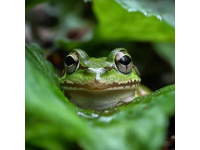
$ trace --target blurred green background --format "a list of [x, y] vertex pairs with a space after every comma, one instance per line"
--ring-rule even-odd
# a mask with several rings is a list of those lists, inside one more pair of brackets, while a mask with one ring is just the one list
[[[26, 0], [25, 9], [25, 25], [26, 57], [26, 143], [26, 149], [109, 149], [137, 149], [173, 149], [174, 141], [170, 138], [175, 135], [174, 128], [174, 110], [175, 90], [174, 86], [167, 86], [175, 83], [175, 0], [80, 0]], [[164, 87], [157, 94], [153, 94], [143, 99], [139, 98], [138, 105], [134, 103], [127, 107], [123, 106], [113, 114], [111, 113], [88, 111], [81, 110], [68, 102], [58, 87], [58, 78], [62, 75], [64, 67], [63, 62], [66, 55], [75, 48], [80, 48], [87, 52], [90, 57], [106, 57], [110, 51], [119, 47], [126, 48], [132, 57], [134, 63], [138, 68], [140, 72], [143, 84], [147, 86], [154, 91]], [[152, 105], [151, 109], [143, 109]], [[79, 116], [87, 116], [82, 118]]]

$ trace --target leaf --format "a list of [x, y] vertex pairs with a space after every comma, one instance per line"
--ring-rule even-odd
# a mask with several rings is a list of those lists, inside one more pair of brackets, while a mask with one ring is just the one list
[[117, 2], [124, 8], [130, 12], [137, 12], [137, 11], [142, 13], [146, 16], [153, 16], [157, 17], [157, 19], [161, 20], [165, 20], [168, 24], [174, 27], [175, 25], [175, 1], [173, 0], [144, 0], [140, 1], [136, 0], [129, 1], [119, 0], [114, 0]]
[[157, 91], [144, 97], [140, 97], [135, 99], [135, 101], [128, 104], [119, 108], [119, 112], [109, 115], [101, 116], [93, 123], [98, 126], [102, 126], [101, 131], [105, 133], [103, 134], [111, 139], [109, 140], [115, 140], [115, 146], [117, 146], [112, 149], [123, 149], [127, 150], [131, 149], [138, 150], [144, 149], [149, 150], [153, 150], [160, 149], [163, 144], [164, 144], [167, 125], [169, 116], [174, 115], [175, 107], [175, 86], [171, 85]]
[[[160, 15], [153, 12], [147, 12], [145, 9], [136, 7], [135, 5], [131, 7], [131, 12], [130, 9], [127, 7], [122, 6], [122, 1], [118, 0], [119, 3], [113, 0], [93, 0], [93, 10], [99, 22], [96, 33], [96, 36], [100, 36], [98, 37], [106, 41], [118, 41], [116, 40], [128, 41], [132, 40], [158, 42], [174, 42], [175, 40], [175, 31], [174, 27], [170, 26], [167, 22], [160, 17]], [[133, 3], [139, 5], [141, 2], [139, 1], [133, 1]], [[143, 3], [148, 2], [143, 0], [142, 4]]]
[[25, 47], [25, 52], [26, 58], [30, 60], [33, 65], [54, 84], [56, 84], [58, 87], [59, 83], [58, 78], [54, 71], [54, 69], [51, 63], [50, 63], [46, 60], [42, 54], [43, 50], [38, 46], [33, 44], [26, 44]]
[[86, 121], [78, 116], [75, 110], [73, 105], [66, 99], [61, 91], [53, 84], [38, 70], [33, 65], [28, 59], [26, 59], [25, 66], [25, 85], [26, 89], [25, 94], [25, 101], [26, 123], [26, 145], [48, 149], [51, 145], [56, 149], [61, 149], [65, 146], [67, 142], [76, 142], [85, 149], [91, 150], [95, 149], [99, 150], [103, 147], [111, 148], [112, 145], [105, 140], [104, 136], [100, 136], [97, 140], [98, 135], [96, 131], [92, 129]]

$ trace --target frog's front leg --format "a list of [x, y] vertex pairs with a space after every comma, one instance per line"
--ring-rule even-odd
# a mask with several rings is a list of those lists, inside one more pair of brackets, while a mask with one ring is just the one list
[[144, 96], [152, 92], [149, 88], [143, 85], [140, 85], [135, 91], [135, 97], [137, 97]]

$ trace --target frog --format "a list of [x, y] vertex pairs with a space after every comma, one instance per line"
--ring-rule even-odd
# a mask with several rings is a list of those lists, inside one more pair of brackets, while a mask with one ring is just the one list
[[80, 49], [75, 49], [69, 53], [66, 57], [64, 61], [64, 66], [65, 70], [63, 75], [60, 79], [60, 87], [63, 92], [68, 99], [73, 103], [79, 107], [83, 109], [89, 109], [100, 110], [112, 108], [124, 104], [134, 101], [135, 97], [143, 96], [151, 92], [146, 86], [141, 85], [141, 79], [139, 70], [133, 62], [132, 58], [128, 52], [125, 48], [116, 48], [110, 52], [107, 57], [101, 57], [97, 58], [91, 57], [84, 51]]

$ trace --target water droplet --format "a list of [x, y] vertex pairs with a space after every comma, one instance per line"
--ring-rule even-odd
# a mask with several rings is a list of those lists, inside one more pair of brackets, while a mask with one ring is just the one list
[[156, 15], [156, 18], [161, 21], [162, 21], [162, 17], [160, 15]]
[[100, 121], [108, 123], [109, 122], [112, 120], [112, 117], [100, 117], [99, 120]]
[[83, 112], [77, 111], [79, 112], [77, 112], [79, 116], [90, 119], [99, 117], [99, 115], [94, 113], [88, 114], [87, 114]]

